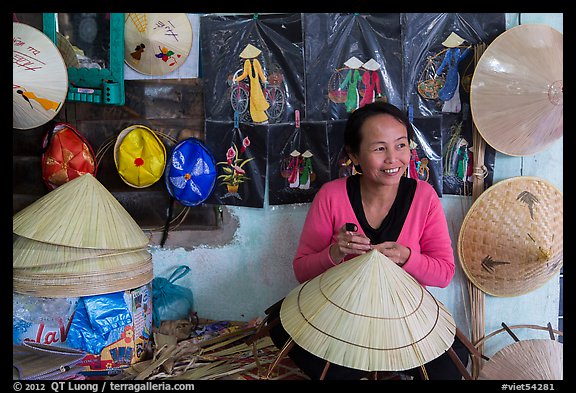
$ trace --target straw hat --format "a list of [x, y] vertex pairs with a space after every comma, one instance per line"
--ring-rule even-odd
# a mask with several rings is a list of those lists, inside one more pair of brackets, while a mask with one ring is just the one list
[[559, 271], [563, 263], [563, 195], [559, 190], [547, 181], [534, 177], [514, 177], [494, 184], [481, 194], [474, 202], [463, 220], [458, 239], [458, 254], [464, 273], [473, 284], [486, 293], [495, 296], [509, 297], [527, 293], [540, 287]]
[[122, 180], [127, 184], [135, 188], [143, 188], [151, 186], [159, 180], [163, 175], [166, 163], [166, 150], [163, 143], [153, 130], [143, 125], [132, 125], [121, 131], [116, 140], [114, 148], [114, 160], [119, 174]]
[[193, 39], [192, 26], [186, 13], [127, 13], [125, 17], [124, 36], [124, 55], [125, 63], [136, 71], [146, 75], [161, 76], [172, 72], [184, 64], [191, 50]]
[[68, 89], [68, 75], [66, 65], [56, 45], [40, 30], [25, 24], [13, 22], [13, 128], [20, 129], [31, 129], [42, 125], [53, 119], [60, 110], [66, 98]]
[[557, 341], [548, 339], [531, 339], [518, 341], [503, 348], [496, 353], [482, 367], [479, 373], [478, 380], [563, 380], [563, 344]]
[[59, 50], [67, 67], [70, 68], [80, 68], [80, 64], [73, 45], [70, 42], [68, 38], [60, 33], [61, 32], [56, 32], [57, 38], [57, 47]]
[[103, 249], [131, 249], [144, 247], [148, 244], [149, 240], [140, 227], [112, 194], [91, 174], [85, 174], [66, 183], [45, 195], [13, 216], [13, 233], [17, 235], [42, 242], [71, 247]]
[[544, 25], [527, 24], [514, 27], [499, 35], [484, 51], [475, 69], [471, 84], [470, 96], [471, 112], [478, 131], [488, 144], [500, 152], [514, 156], [532, 155], [544, 149], [563, 135], [563, 34], [551, 27]]
[[41, 158], [42, 166], [42, 178], [47, 187], [51, 190], [83, 174], [88, 173], [95, 175], [97, 171], [97, 167], [94, 150], [85, 137], [78, 132], [74, 127], [67, 123], [57, 122], [53, 128], [46, 133], [43, 142], [44, 151]]
[[216, 162], [212, 154], [201, 141], [192, 137], [183, 140], [176, 145], [172, 150], [170, 154], [169, 164], [166, 168], [165, 181], [167, 189], [171, 196], [185, 206], [196, 206], [204, 202], [212, 193], [216, 184], [217, 172]]
[[148, 247], [144, 247], [133, 249], [124, 249], [120, 250], [108, 249], [96, 249], [72, 247], [52, 244], [38, 241], [13, 234], [13, 268], [45, 267], [45, 266], [70, 262], [80, 262], [88, 260], [95, 260], [102, 258], [119, 255], [130, 254], [146, 251]]
[[144, 261], [140, 264], [128, 270], [111, 272], [107, 273], [100, 272], [72, 274], [68, 273], [58, 274], [44, 274], [30, 275], [25, 273], [21, 270], [13, 270], [13, 292], [36, 297], [48, 297], [53, 298], [91, 296], [122, 291], [142, 286], [150, 283], [153, 279], [153, 267], [151, 255], [148, 260]]
[[250, 44], [248, 44], [239, 55], [241, 58], [246, 59], [255, 58], [261, 54], [261, 50]]
[[295, 343], [315, 355], [332, 363], [367, 371], [400, 371], [423, 365], [441, 355], [452, 346], [456, 329], [454, 321], [448, 310], [411, 276], [381, 253], [373, 250], [329, 269], [322, 274], [298, 286], [287, 295], [282, 304], [280, 315], [282, 324]]

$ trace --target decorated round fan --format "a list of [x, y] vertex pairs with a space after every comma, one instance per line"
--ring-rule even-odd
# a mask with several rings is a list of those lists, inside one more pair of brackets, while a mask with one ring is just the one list
[[40, 30], [25, 24], [13, 22], [13, 128], [20, 129], [30, 129], [43, 125], [55, 117], [62, 107], [68, 91], [68, 75], [66, 65], [56, 45]]
[[514, 27], [498, 36], [487, 48], [482, 55], [477, 65], [472, 79], [470, 96], [471, 112], [479, 132], [489, 145], [500, 152], [514, 156], [532, 155], [544, 149], [563, 135], [563, 34], [546, 25], [528, 24]]
[[170, 73], [180, 67], [185, 61], [192, 47], [193, 37], [192, 27], [187, 15], [183, 13], [127, 13], [125, 19], [124, 56], [126, 64], [136, 71], [146, 75], [153, 75], [158, 76]]

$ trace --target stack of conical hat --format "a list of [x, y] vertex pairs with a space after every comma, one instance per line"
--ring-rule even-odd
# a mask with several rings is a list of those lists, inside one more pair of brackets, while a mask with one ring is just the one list
[[448, 310], [409, 274], [376, 249], [334, 267], [293, 289], [283, 301], [280, 314], [282, 324], [295, 343], [309, 352], [334, 364], [367, 371], [400, 371], [422, 366], [446, 352], [451, 346], [454, 340], [456, 329], [454, 321]]
[[136, 288], [150, 282], [153, 278], [153, 268], [151, 255], [148, 251], [148, 238], [139, 226], [118, 201], [94, 176], [89, 173], [78, 177], [50, 192], [13, 216], [13, 290], [18, 293], [41, 297], [77, 297], [109, 293]]

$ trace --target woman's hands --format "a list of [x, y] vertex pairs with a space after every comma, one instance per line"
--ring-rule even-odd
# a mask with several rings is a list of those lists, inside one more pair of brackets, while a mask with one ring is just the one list
[[371, 247], [377, 250], [390, 259], [399, 266], [403, 266], [409, 258], [411, 254], [410, 248], [404, 246], [396, 242], [391, 241], [387, 241], [373, 246]]
[[330, 248], [330, 255], [335, 263], [340, 263], [346, 255], [352, 254], [357, 255], [363, 254], [372, 249], [369, 238], [362, 234], [356, 232], [357, 228], [351, 228], [349, 224], [344, 224], [339, 230], [337, 236], [337, 242], [332, 244]]
[[409, 258], [411, 254], [411, 249], [396, 242], [391, 241], [387, 241], [376, 245], [372, 245], [369, 238], [362, 234], [358, 233], [355, 224], [346, 224], [339, 229], [337, 236], [337, 242], [332, 244], [330, 248], [330, 255], [333, 261], [337, 264], [341, 263], [346, 256], [351, 254], [356, 255], [361, 255], [373, 249], [377, 250], [387, 257], [399, 266], [403, 266]]

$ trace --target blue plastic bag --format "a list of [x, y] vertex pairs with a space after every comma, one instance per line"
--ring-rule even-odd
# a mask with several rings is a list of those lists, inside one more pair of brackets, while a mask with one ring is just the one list
[[156, 327], [160, 327], [161, 321], [174, 320], [189, 319], [193, 309], [193, 292], [188, 288], [173, 283], [190, 272], [190, 268], [182, 264], [173, 272], [169, 279], [158, 277], [154, 278], [152, 282], [152, 294], [153, 316], [153, 322]]
[[116, 328], [132, 324], [132, 318], [122, 292], [108, 294], [83, 297], [79, 300], [68, 332], [67, 341], [70, 347], [84, 350], [92, 354], [99, 354], [106, 345], [110, 331]]

